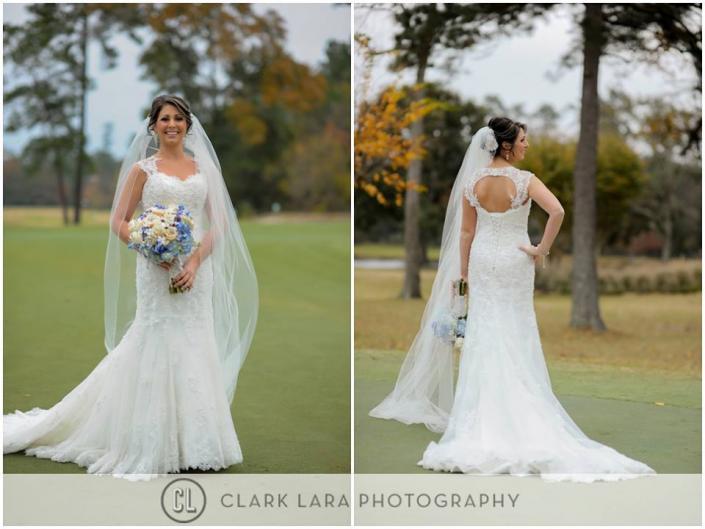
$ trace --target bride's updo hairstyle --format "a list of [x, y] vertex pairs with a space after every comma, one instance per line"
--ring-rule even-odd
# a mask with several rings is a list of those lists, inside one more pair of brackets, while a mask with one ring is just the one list
[[190, 105], [181, 97], [174, 95], [160, 95], [155, 98], [152, 103], [149, 115], [148, 131], [152, 132], [154, 130], [154, 126], [161, 110], [167, 104], [172, 105], [178, 109], [185, 117], [187, 124], [187, 132], [191, 129], [192, 121], [190, 109]]
[[[495, 153], [495, 157], [503, 155], [504, 152], [511, 151], [521, 129], [526, 132], [527, 128], [526, 124], [519, 122], [517, 122], [505, 117], [494, 117], [489, 120], [488, 127], [493, 130], [497, 143], [499, 146]], [[504, 144], [509, 143], [509, 148]]]

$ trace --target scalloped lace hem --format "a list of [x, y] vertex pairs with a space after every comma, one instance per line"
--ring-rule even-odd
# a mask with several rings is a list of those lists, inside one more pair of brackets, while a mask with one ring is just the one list
[[243, 459], [241, 455], [233, 456], [222, 461], [213, 461], [205, 463], [191, 462], [185, 462], [171, 468], [165, 472], [115, 472], [104, 470], [96, 470], [91, 468], [95, 463], [95, 458], [87, 459], [79, 457], [68, 457], [57, 454], [49, 447], [34, 447], [23, 450], [25, 455], [62, 463], [71, 463], [87, 469], [87, 473], [96, 476], [111, 476], [117, 478], [125, 479], [129, 481], [146, 481], [174, 474], [188, 473], [189, 470], [208, 471], [218, 471], [226, 469], [234, 465], [243, 463]]
[[608, 472], [582, 473], [561, 473], [545, 471], [538, 468], [525, 468], [525, 464], [511, 465], [512, 470], [484, 471], [480, 470], [477, 465], [465, 465], [456, 463], [426, 462], [422, 460], [416, 464], [428, 470], [455, 473], [469, 474], [486, 477], [507, 476], [539, 478], [548, 482], [574, 482], [578, 483], [609, 482], [626, 480], [657, 475], [655, 471], [639, 473]]

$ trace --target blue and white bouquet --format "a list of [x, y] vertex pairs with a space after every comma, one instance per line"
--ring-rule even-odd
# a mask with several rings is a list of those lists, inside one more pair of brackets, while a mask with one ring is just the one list
[[[190, 212], [184, 205], [167, 205], [156, 204], [141, 213], [137, 218], [130, 221], [128, 226], [130, 233], [128, 248], [133, 249], [155, 264], [169, 263], [178, 265], [178, 272], [181, 268], [181, 257], [187, 255], [192, 251], [194, 244], [193, 232], [194, 223]], [[169, 291], [173, 293], [184, 291], [180, 288], [173, 286], [173, 279], [170, 279]]]
[[451, 298], [449, 307], [441, 313], [437, 314], [431, 325], [435, 336], [442, 341], [459, 349], [463, 348], [462, 347], [466, 331], [467, 317], [467, 283], [462, 279], [451, 282]]

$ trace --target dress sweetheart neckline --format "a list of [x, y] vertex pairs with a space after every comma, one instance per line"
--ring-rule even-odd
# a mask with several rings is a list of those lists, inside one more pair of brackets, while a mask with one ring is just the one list
[[154, 163], [154, 172], [161, 174], [166, 177], [172, 179], [177, 180], [184, 183], [201, 173], [198, 169], [198, 164], [195, 159], [196, 158], [191, 158], [197, 168], [196, 172], [184, 178], [181, 178], [175, 175], [171, 175], [160, 170], [157, 165], [157, 161], [161, 159], [154, 155], [149, 157]]
[[154, 172], [162, 175], [172, 180], [176, 180], [183, 183], [187, 182], [193, 178], [200, 174], [200, 170], [195, 173], [183, 179], [179, 177], [174, 175], [170, 175], [162, 171], [158, 170]]

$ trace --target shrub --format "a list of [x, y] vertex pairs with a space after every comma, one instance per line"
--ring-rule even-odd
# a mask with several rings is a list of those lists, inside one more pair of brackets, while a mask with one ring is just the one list
[[702, 272], [700, 268], [699, 268], [693, 271], [693, 281], [696, 291], [700, 291], [702, 287], [701, 288], [702, 280]]
[[634, 279], [630, 276], [629, 275], [625, 275], [622, 279], [623, 286], [624, 290], [628, 292], [635, 291], [636, 287], [636, 283]]
[[652, 283], [648, 276], [641, 275], [637, 277], [635, 284], [635, 291], [639, 293], [647, 293], [653, 291]]
[[678, 291], [684, 293], [697, 291], [697, 288], [692, 275], [693, 274], [689, 274], [685, 271], [679, 271], [676, 276], [677, 279]]
[[570, 279], [566, 278], [559, 278], [556, 280], [555, 289], [559, 294], [571, 294], [571, 284]]
[[655, 278], [655, 287], [656, 291], [661, 292], [667, 292], [668, 284], [668, 274], [664, 273], [658, 273]]

